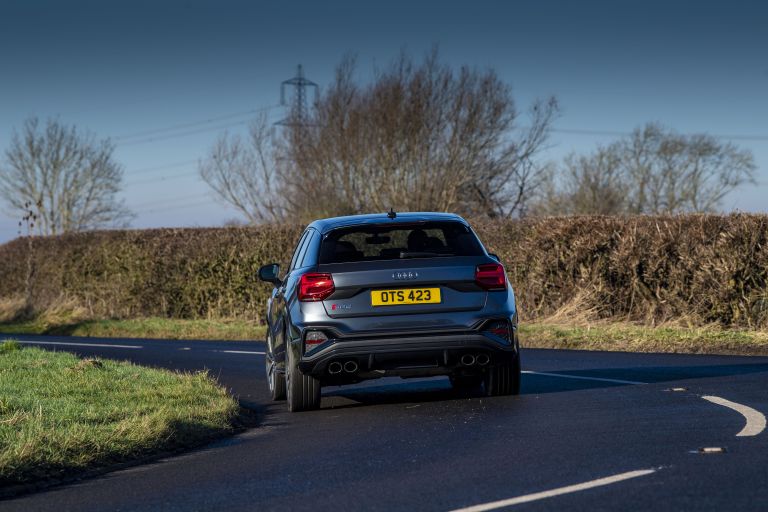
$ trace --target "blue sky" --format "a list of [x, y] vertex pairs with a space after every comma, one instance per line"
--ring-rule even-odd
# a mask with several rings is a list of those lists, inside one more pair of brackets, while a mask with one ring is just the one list
[[[576, 134], [568, 130], [624, 132], [652, 120], [682, 132], [703, 132], [727, 136], [750, 136], [732, 142], [754, 151], [760, 182], [729, 195], [724, 205], [726, 210], [765, 211], [768, 194], [768, 4], [757, 2], [650, 1], [560, 2], [548, 1], [388, 2], [86, 1], [1, 0], [0, 13], [0, 150], [5, 151], [12, 133], [28, 116], [55, 117], [101, 136], [117, 138], [116, 158], [125, 166], [125, 200], [138, 214], [133, 227], [220, 225], [238, 213], [216, 201], [197, 175], [196, 164], [222, 131], [242, 132], [255, 109], [263, 109], [275, 122], [286, 114], [278, 105], [280, 81], [293, 77], [297, 64], [303, 63], [307, 76], [322, 86], [330, 82], [334, 67], [345, 54], [356, 54], [363, 81], [377, 65], [387, 65], [403, 48], [418, 58], [436, 44], [444, 61], [494, 69], [510, 85], [521, 110], [535, 98], [555, 94], [563, 109], [545, 156], [556, 162], [572, 151], [584, 153], [613, 140], [615, 136]], [[0, 214], [0, 243], [16, 236], [18, 218]], [[192, 127], [133, 137], [120, 137], [189, 123]]]

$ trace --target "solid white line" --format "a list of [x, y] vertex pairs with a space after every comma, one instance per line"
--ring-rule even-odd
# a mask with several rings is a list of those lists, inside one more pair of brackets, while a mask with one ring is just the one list
[[580, 376], [534, 371], [521, 371], [523, 373], [547, 376], [565, 378], [581, 380], [589, 380], [614, 383], [625, 384], [639, 385], [648, 383], [643, 382], [615, 379]]
[[136, 349], [142, 349], [143, 346], [128, 345], [108, 344], [83, 343], [67, 342], [56, 342], [44, 341], [27, 340], [23, 341], [19, 341], [19, 343], [26, 344], [54, 345], [71, 346], [93, 347], [104, 348], [113, 348]]
[[220, 350], [219, 352], [235, 354], [244, 354], [261, 355], [265, 355], [265, 352], [261, 351], [248, 351], [226, 350]]
[[729, 408], [742, 414], [746, 419], [746, 426], [735, 436], [755, 436], [761, 433], [766, 427], [766, 417], [760, 412], [750, 407], [715, 396], [702, 396], [702, 398], [710, 402]]
[[632, 471], [577, 484], [550, 490], [516, 497], [454, 510], [450, 512], [480, 512], [527, 503], [560, 495], [577, 492], [594, 488], [608, 485], [654, 473], [656, 469], [645, 469]]

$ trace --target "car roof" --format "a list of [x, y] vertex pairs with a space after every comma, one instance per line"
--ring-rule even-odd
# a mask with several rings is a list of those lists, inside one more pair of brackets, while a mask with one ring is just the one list
[[309, 227], [317, 230], [321, 233], [325, 233], [338, 228], [358, 225], [391, 224], [420, 222], [435, 221], [449, 221], [460, 222], [468, 226], [467, 221], [460, 216], [452, 213], [434, 212], [405, 212], [401, 213], [397, 213], [394, 219], [388, 217], [388, 213], [354, 215], [321, 219], [312, 222]]

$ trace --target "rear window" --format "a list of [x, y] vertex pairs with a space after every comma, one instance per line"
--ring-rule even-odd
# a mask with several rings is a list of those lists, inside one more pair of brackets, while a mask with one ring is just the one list
[[371, 225], [342, 228], [332, 231], [324, 236], [320, 249], [319, 264], [365, 261], [456, 256], [478, 256], [484, 254], [480, 243], [467, 226], [458, 222], [425, 222], [416, 224]]

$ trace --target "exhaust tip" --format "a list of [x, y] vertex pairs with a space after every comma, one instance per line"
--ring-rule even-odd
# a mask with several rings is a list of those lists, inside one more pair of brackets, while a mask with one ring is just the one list
[[487, 365], [490, 361], [490, 359], [488, 355], [484, 353], [481, 353], [476, 356], [476, 361], [478, 365], [483, 366]]
[[343, 367], [345, 372], [349, 373], [353, 373], [358, 371], [358, 366], [357, 362], [351, 360], [346, 362], [345, 362]]
[[464, 354], [463, 356], [462, 354], [460, 361], [462, 365], [467, 366], [471, 366], [475, 364], [476, 360], [475, 356], [471, 354]]
[[341, 363], [337, 361], [332, 361], [328, 366], [328, 372], [331, 374], [336, 374], [341, 373], [343, 367]]

